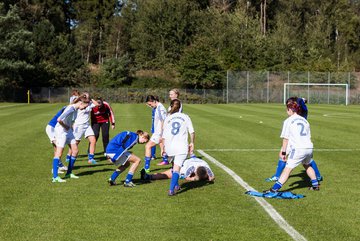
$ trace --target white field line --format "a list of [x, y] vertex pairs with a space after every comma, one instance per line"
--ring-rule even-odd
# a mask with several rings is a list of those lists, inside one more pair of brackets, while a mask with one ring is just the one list
[[[289, 224], [286, 221], [274, 208], [271, 204], [270, 204], [263, 198], [257, 197], [253, 197], [279, 226], [281, 228], [295, 240], [298, 241], [306, 241], [306, 238], [303, 236]], [[230, 169], [221, 163], [211, 156], [206, 153], [202, 150], [197, 150], [198, 152], [210, 161], [222, 169], [226, 172], [238, 183], [246, 190], [252, 190], [257, 191], [249, 185], [239, 176]]]
[[[256, 148], [241, 148], [239, 149], [203, 149], [203, 151], [214, 152], [261, 152], [280, 151], [280, 148], [275, 149], [273, 148], [266, 149]], [[347, 152], [360, 151], [360, 148], [348, 148], [350, 149], [342, 148], [320, 148], [318, 149], [314, 148], [314, 151], [317, 152]]]

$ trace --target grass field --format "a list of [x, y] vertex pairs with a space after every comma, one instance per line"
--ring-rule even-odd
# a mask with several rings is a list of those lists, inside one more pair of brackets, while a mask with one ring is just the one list
[[[109, 187], [106, 181], [115, 169], [98, 153], [99, 165], [88, 165], [86, 159], [87, 142], [83, 140], [80, 145], [80, 153], [74, 173], [81, 177], [77, 180], [71, 179], [66, 183], [51, 183], [52, 149], [45, 133], [47, 123], [62, 105], [58, 104], [22, 104], [0, 103], [0, 240], [293, 240], [290, 236], [276, 224], [254, 198], [244, 194], [245, 190], [223, 170], [209, 162], [216, 176], [214, 184], [199, 183], [195, 184], [181, 182], [183, 192], [173, 197], [167, 197], [168, 180], [156, 181], [141, 185], [138, 172], [135, 176], [136, 188], [125, 188], [121, 185]], [[306, 195], [302, 200], [267, 200], [289, 224], [308, 240], [360, 240], [359, 228], [360, 224], [360, 170], [359, 166], [360, 106], [347, 106], [309, 105], [309, 118], [315, 150], [314, 157], [324, 177], [320, 192], [307, 191], [308, 182], [302, 167], [297, 167], [283, 189]], [[260, 191], [271, 186], [263, 180], [272, 175], [276, 168], [282, 122], [286, 117], [284, 106], [279, 104], [232, 104], [228, 105], [184, 105], [184, 112], [190, 115], [197, 134], [195, 148], [202, 150], [232, 170], [251, 186]], [[116, 131], [110, 131], [112, 136], [123, 130], [149, 129], [151, 122], [151, 110], [144, 105], [112, 104], [117, 120]], [[144, 156], [144, 145], [138, 145], [133, 148], [134, 153], [140, 157]], [[151, 164], [153, 173], [166, 168], [156, 166], [157, 160]], [[101, 141], [96, 151], [102, 151]], [[118, 179], [123, 180], [126, 174], [122, 174]]]

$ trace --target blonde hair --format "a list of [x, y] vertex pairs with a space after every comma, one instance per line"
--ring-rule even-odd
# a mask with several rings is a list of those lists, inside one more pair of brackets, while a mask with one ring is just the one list
[[179, 89], [175, 88], [173, 89], [172, 89], [168, 92], [172, 92], [171, 91], [175, 93], [177, 95], [177, 99], [180, 95], [180, 93]]

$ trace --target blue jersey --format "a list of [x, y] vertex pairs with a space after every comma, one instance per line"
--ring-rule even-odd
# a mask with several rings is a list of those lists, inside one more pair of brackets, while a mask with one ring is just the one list
[[67, 106], [65, 106], [60, 110], [56, 113], [56, 114], [50, 121], [48, 124], [49, 125], [53, 127], [54, 127], [56, 126], [58, 117], [62, 114], [64, 110]]
[[297, 102], [300, 107], [300, 112], [299, 114], [306, 119], [307, 119], [308, 114], [308, 110], [306, 105], [303, 99], [302, 98], [298, 98], [297, 101]]
[[106, 149], [106, 153], [115, 153], [115, 155], [112, 159], [112, 161], [116, 161], [122, 154], [130, 149], [136, 144], [138, 143], [138, 136], [136, 133], [128, 131], [124, 131], [115, 136], [109, 143]]

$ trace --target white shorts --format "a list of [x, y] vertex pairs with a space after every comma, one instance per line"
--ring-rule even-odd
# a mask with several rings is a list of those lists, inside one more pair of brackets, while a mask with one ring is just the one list
[[151, 137], [150, 140], [151, 141], [155, 143], [155, 144], [159, 144], [160, 142], [160, 135], [154, 133]]
[[187, 158], [188, 155], [186, 154], [181, 154], [173, 156], [174, 160], [173, 158], [174, 165], [175, 164], [180, 167], [182, 167], [182, 166], [184, 162]]
[[[119, 157], [114, 163], [114, 165], [118, 166], [123, 165], [126, 163], [131, 156], [131, 153], [130, 152], [126, 152], [124, 153], [120, 156]], [[115, 153], [106, 153], [107, 157], [112, 158], [115, 156]]]
[[292, 169], [296, 167], [300, 164], [303, 164], [308, 165], [312, 159], [313, 155], [313, 149], [291, 149], [289, 153], [287, 162], [286, 163], [286, 167], [292, 168]]
[[55, 127], [55, 137], [56, 141], [55, 143], [57, 147], [59, 147], [64, 148], [66, 144], [76, 144], [76, 141], [72, 131], [72, 129], [71, 129], [68, 131], [64, 131], [63, 127], [59, 126], [61, 127]]
[[49, 125], [47, 125], [46, 128], [46, 133], [50, 141], [50, 143], [53, 143], [55, 140], [55, 131], [54, 127], [53, 127]]
[[95, 135], [91, 126], [89, 125], [74, 125], [73, 127], [74, 129], [73, 134], [75, 138], [77, 141], [81, 140], [81, 139], [83, 135], [86, 139], [89, 136], [93, 136]]

